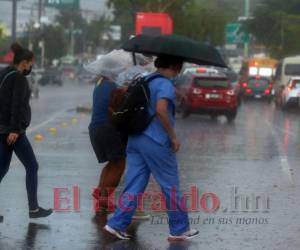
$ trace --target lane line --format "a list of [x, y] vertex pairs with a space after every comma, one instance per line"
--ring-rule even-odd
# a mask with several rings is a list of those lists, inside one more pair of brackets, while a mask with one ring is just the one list
[[[293, 187], [295, 184], [294, 179], [291, 173], [292, 169], [289, 163], [289, 162], [288, 158], [281, 145], [283, 145], [282, 144], [279, 139], [277, 134], [275, 133], [275, 129], [273, 128], [273, 124], [270, 123], [267, 119], [263, 119], [266, 124], [267, 124], [271, 131], [271, 133], [273, 136], [275, 140], [276, 145], [278, 149], [280, 160], [281, 169], [286, 176], [289, 181], [289, 182]], [[281, 132], [283, 132], [283, 130], [282, 130], [277, 127]]]
[[31, 134], [36, 131], [45, 126], [56, 119], [58, 117], [68, 111], [70, 109], [66, 109], [64, 110], [63, 110], [53, 114], [50, 118], [43, 122], [41, 122], [41, 123], [29, 128], [27, 131], [27, 134]]
[[[27, 134], [31, 134], [40, 129], [44, 127], [51, 122], [52, 122], [61, 115], [67, 112], [70, 109], [64, 109], [64, 110], [54, 113], [50, 118], [45, 121], [38, 124], [34, 126], [29, 128], [26, 132]], [[10, 165], [10, 166], [14, 166], [19, 162], [17, 158], [16, 158], [14, 159], [13, 159]]]
[[[273, 127], [273, 123], [272, 125], [266, 118], [262, 119], [261, 119], [269, 128], [273, 137], [275, 141], [276, 147], [278, 148], [279, 158], [279, 163], [284, 176], [286, 176], [287, 179], [290, 185], [293, 186], [295, 185], [294, 179], [291, 173], [292, 168], [290, 166], [287, 156], [284, 152], [281, 145], [278, 135]], [[247, 125], [246, 124], [245, 120], [238, 120], [237, 123], [243, 126]], [[278, 127], [277, 127], [276, 131], [280, 131], [284, 132]]]

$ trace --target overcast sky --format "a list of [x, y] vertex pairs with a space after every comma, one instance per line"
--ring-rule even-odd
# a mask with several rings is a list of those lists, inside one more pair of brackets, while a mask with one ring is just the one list
[[[17, 18], [18, 26], [18, 30], [27, 22], [31, 19], [37, 20], [37, 12], [36, 7], [39, 0], [23, 0], [18, 2], [18, 20]], [[107, 0], [80, 0], [81, 8], [85, 10], [90, 10], [94, 12], [89, 14], [101, 15], [107, 11], [105, 5]], [[11, 27], [12, 11], [12, 5], [11, 0], [4, 1], [0, 0], [0, 23], [4, 23], [9, 28]], [[47, 9], [46, 15], [51, 18], [55, 15], [55, 11], [51, 10], [52, 9]]]

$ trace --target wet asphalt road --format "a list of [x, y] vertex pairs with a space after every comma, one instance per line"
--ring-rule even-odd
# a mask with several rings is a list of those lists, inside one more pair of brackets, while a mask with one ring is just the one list
[[[54, 188], [66, 188], [70, 192], [63, 194], [69, 198], [70, 212], [55, 212], [49, 219], [29, 220], [28, 215], [24, 178], [24, 169], [16, 159], [13, 160], [9, 173], [0, 185], [0, 213], [5, 216], [4, 224], [0, 224], [0, 250], [21, 249], [57, 249], [61, 250], [72, 249], [76, 250], [117, 249], [150, 249], [257, 250], [298, 250], [300, 245], [299, 235], [300, 231], [300, 165], [300, 112], [296, 110], [287, 112], [277, 111], [273, 104], [260, 101], [247, 102], [242, 105], [235, 123], [229, 125], [223, 117], [213, 122], [210, 118], [194, 115], [185, 120], [177, 119], [177, 130], [183, 146], [178, 156], [182, 191], [189, 192], [193, 186], [198, 188], [197, 206], [202, 209], [190, 213], [192, 227], [200, 229], [200, 236], [189, 243], [168, 243], [166, 239], [168, 235], [168, 229], [165, 213], [148, 210], [152, 217], [149, 221], [133, 223], [129, 230], [135, 235], [135, 240], [127, 242], [117, 241], [102, 231], [106, 220], [105, 216], [95, 218], [90, 193], [98, 181], [99, 173], [102, 167], [98, 165], [89, 142], [88, 131], [89, 116], [76, 113], [75, 108], [78, 104], [87, 105], [91, 102], [92, 86], [80, 86], [75, 83], [70, 83], [61, 88], [49, 87], [41, 88], [41, 98], [32, 101], [33, 113], [33, 121], [28, 133], [40, 163], [39, 178], [39, 197], [41, 206], [54, 207]], [[200, 203], [204, 193], [212, 193], [221, 204], [215, 212], [205, 212]], [[73, 187], [78, 187], [80, 195], [80, 208], [73, 207]], [[148, 191], [160, 191], [152, 179], [148, 187]], [[43, 140], [35, 141], [36, 134], [43, 135]], [[56, 128], [57, 133], [50, 133], [49, 128]], [[69, 205], [64, 201], [62, 208]], [[208, 208], [215, 204], [207, 203]]]

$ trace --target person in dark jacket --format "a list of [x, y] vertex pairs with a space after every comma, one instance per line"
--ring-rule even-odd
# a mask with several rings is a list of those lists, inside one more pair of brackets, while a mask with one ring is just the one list
[[6, 68], [0, 72], [0, 183], [8, 171], [11, 161], [14, 152], [24, 166], [26, 171], [26, 185], [29, 207], [29, 218], [35, 218], [46, 217], [53, 213], [51, 209], [44, 209], [39, 206], [37, 197], [38, 177], [38, 164], [34, 153], [30, 143], [26, 135], [26, 130], [29, 125], [31, 120], [30, 95], [30, 88], [26, 76], [30, 74], [34, 59], [33, 53], [27, 49], [22, 48], [19, 44], [15, 43], [10, 47], [14, 53], [14, 58], [13, 65]]

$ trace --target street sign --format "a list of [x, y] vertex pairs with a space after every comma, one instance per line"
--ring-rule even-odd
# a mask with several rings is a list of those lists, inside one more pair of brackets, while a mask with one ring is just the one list
[[46, 6], [60, 9], [71, 8], [79, 9], [80, 4], [80, 0], [46, 0]]
[[249, 35], [246, 33], [242, 31], [242, 24], [240, 23], [230, 23], [226, 25], [226, 44], [240, 44], [247, 43], [249, 39]]

